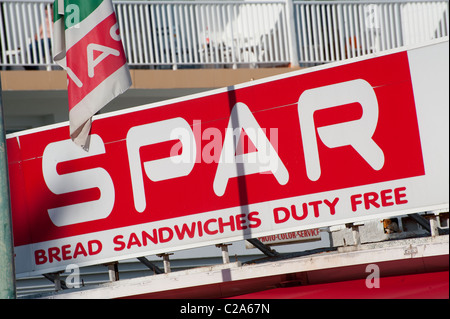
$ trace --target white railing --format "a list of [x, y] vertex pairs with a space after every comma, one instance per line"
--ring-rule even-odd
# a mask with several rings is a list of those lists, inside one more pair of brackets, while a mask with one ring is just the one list
[[[291, 65], [307, 66], [335, 61], [447, 36], [449, 32], [448, 1], [401, 1], [397, 0], [353, 1], [303, 1], [289, 0], [253, 1], [114, 1], [126, 55], [130, 66], [148, 68], [213, 67], [255, 67]], [[40, 40], [36, 37], [42, 25], [44, 34], [52, 29], [43, 22], [46, 17], [51, 18], [51, 13], [44, 10], [52, 5], [50, 0], [0, 0], [0, 65], [4, 68], [52, 68], [54, 64], [51, 57], [51, 40]]]
[[50, 8], [50, 1], [41, 2], [23, 1], [0, 1], [0, 65], [5, 66], [27, 66], [31, 67], [48, 66], [53, 63], [51, 56], [51, 43], [47, 40], [39, 39], [40, 29], [42, 25], [44, 29], [44, 34], [52, 30], [47, 30], [47, 24], [42, 22], [47, 18], [52, 19], [50, 11], [46, 14], [46, 9]]
[[252, 63], [265, 64], [288, 64], [290, 60], [288, 43], [286, 37], [286, 20], [284, 6], [286, 1], [256, 1], [252, 2], [220, 1], [171, 1], [167, 2], [149, 1], [117, 1], [116, 10], [120, 28], [124, 34], [123, 41], [130, 65], [155, 65], [182, 66], [187, 65], [220, 66], [230, 65], [234, 66]]
[[304, 64], [318, 64], [355, 57], [374, 52], [378, 52], [412, 44], [418, 44], [433, 39], [448, 36], [449, 32], [449, 15], [448, 1], [376, 1], [322, 1], [318, 2], [302, 1], [294, 1], [296, 22], [297, 48], [300, 62]]

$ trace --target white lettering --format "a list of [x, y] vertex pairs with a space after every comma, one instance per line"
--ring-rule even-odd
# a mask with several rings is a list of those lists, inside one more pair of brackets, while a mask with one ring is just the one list
[[76, 74], [67, 66], [66, 65], [65, 69], [67, 73], [67, 74], [72, 81], [80, 88], [84, 87], [83, 86], [83, 84]]
[[380, 147], [373, 141], [372, 137], [375, 131], [378, 121], [379, 110], [377, 98], [373, 89], [367, 81], [360, 79], [350, 81], [312, 89], [304, 91], [301, 95], [298, 102], [298, 110], [306, 167], [308, 178], [313, 181], [317, 181], [321, 175], [321, 169], [316, 134], [316, 129], [313, 116], [315, 111], [356, 102], [360, 104], [364, 113], [360, 119], [352, 121], [317, 128], [317, 133], [324, 144], [330, 148], [335, 148], [349, 145], [375, 170], [380, 170], [384, 165], [384, 154]]
[[57, 165], [63, 162], [105, 154], [105, 148], [102, 139], [97, 135], [91, 135], [91, 145], [88, 153], [76, 145], [70, 139], [48, 144], [44, 151], [42, 163], [43, 175], [46, 184], [50, 191], [57, 195], [69, 193], [82, 190], [92, 189], [96, 188], [100, 190], [100, 198], [97, 200], [65, 206], [56, 208], [48, 209], [49, 217], [56, 226], [63, 226], [107, 218], [113, 209], [115, 198], [115, 192], [113, 182], [110, 176], [106, 170], [102, 168], [95, 168], [82, 171], [64, 174], [60, 175], [57, 171]]
[[121, 39], [119, 31], [119, 27], [117, 23], [113, 25], [110, 30], [110, 35], [113, 40], [117, 41], [121, 41]]
[[[87, 46], [88, 74], [91, 79], [95, 76], [95, 70], [94, 72], [95, 67], [107, 57], [110, 55], [119, 56], [120, 52], [117, 50], [112, 48], [97, 44], [93, 43], [91, 43]], [[94, 59], [94, 51], [98, 51], [102, 52], [101, 54]]]
[[147, 176], [150, 180], [156, 182], [189, 175], [193, 168], [195, 163], [196, 153], [196, 146], [194, 136], [192, 130], [187, 122], [182, 118], [176, 118], [134, 127], [129, 130], [126, 140], [128, 153], [133, 192], [135, 207], [138, 212], [143, 212], [146, 207], [146, 199], [144, 185], [143, 173], [141, 167], [140, 148], [144, 146], [179, 139], [182, 145], [182, 153], [179, 155], [175, 155], [172, 147], [171, 157], [150, 161], [144, 162], [144, 169]]
[[[265, 134], [249, 109], [244, 103], [237, 103], [232, 110], [218, 166], [213, 185], [214, 191], [217, 196], [223, 196], [229, 179], [240, 176], [270, 172], [274, 175], [280, 185], [285, 185], [289, 179], [289, 173]], [[237, 154], [238, 143], [243, 130], [245, 131], [257, 149], [257, 152], [242, 154]]]

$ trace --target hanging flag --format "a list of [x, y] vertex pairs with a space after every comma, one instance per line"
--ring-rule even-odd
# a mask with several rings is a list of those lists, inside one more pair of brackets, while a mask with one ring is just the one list
[[113, 6], [111, 0], [55, 0], [54, 5], [54, 24], [53, 31], [54, 35], [53, 52], [54, 61], [66, 70], [68, 81], [68, 88], [70, 135], [74, 142], [87, 150], [89, 146], [89, 135], [92, 123], [92, 116], [113, 99], [127, 90], [131, 85], [131, 79], [123, 47]]

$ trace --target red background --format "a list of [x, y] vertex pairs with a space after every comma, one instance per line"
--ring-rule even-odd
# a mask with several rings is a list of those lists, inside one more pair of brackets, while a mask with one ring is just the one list
[[[114, 183], [116, 196], [114, 209], [108, 218], [64, 227], [55, 227], [48, 216], [47, 209], [99, 198], [98, 190], [89, 190], [57, 196], [49, 192], [42, 175], [42, 154], [47, 144], [69, 138], [68, 126], [20, 136], [20, 148], [16, 138], [8, 138], [8, 149], [15, 246], [155, 221], [255, 203], [423, 175], [424, 171], [421, 147], [407, 55], [403, 52], [304, 74], [158, 107], [101, 119], [96, 119], [93, 124], [92, 133], [100, 136], [105, 144], [106, 154], [60, 164], [57, 171], [61, 174], [100, 166], [108, 171]], [[135, 212], [125, 138], [129, 129], [136, 126], [182, 116], [191, 126], [195, 119], [201, 121], [203, 131], [211, 126], [221, 131], [223, 140], [232, 107], [238, 102], [244, 103], [249, 107], [261, 128], [278, 128], [278, 154], [289, 172], [289, 182], [282, 187], [272, 174], [256, 174], [230, 179], [224, 195], [218, 198], [212, 190], [218, 163], [196, 163], [189, 176], [153, 183], [144, 175], [147, 208], [143, 213]], [[379, 104], [379, 122], [373, 138], [385, 154], [385, 166], [376, 172], [350, 147], [329, 149], [318, 140], [322, 172], [320, 179], [314, 182], [307, 178], [299, 124], [297, 101], [302, 92], [309, 89], [361, 78], [365, 80], [374, 88]], [[361, 108], [357, 103], [343, 107], [319, 111], [315, 113], [316, 126], [326, 125], [361, 117]], [[169, 154], [171, 143], [142, 147], [141, 158], [143, 162]], [[204, 146], [210, 141], [200, 141], [197, 136], [197, 152], [201, 152], [200, 143]]]

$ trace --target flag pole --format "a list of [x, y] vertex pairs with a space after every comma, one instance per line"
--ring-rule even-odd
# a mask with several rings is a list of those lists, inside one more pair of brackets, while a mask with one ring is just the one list
[[16, 293], [14, 259], [11, 212], [8, 171], [6, 147], [6, 137], [5, 133], [4, 122], [1, 79], [0, 80], [0, 299], [16, 299]]

